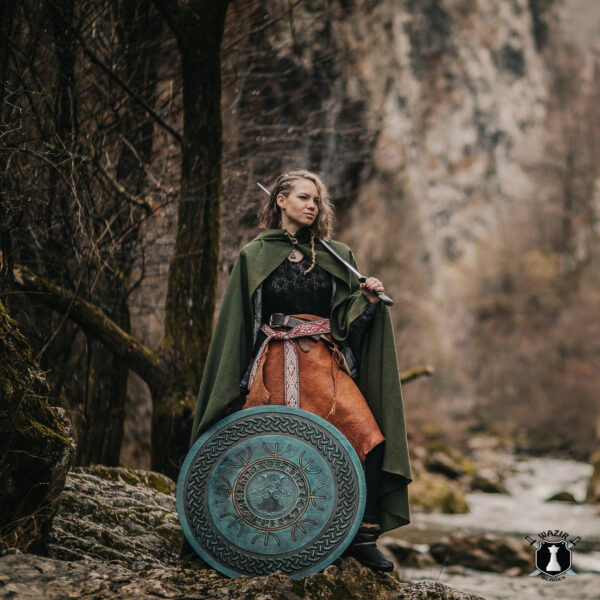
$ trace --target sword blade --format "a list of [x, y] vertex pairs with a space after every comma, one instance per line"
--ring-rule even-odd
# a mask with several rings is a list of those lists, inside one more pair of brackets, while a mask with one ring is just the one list
[[269, 195], [271, 194], [269, 190], [264, 186], [261, 183], [257, 182], [257, 185], [264, 191]]
[[[319, 240], [320, 244], [349, 270], [356, 275], [358, 279], [361, 283], [366, 281], [367, 277], [363, 275], [352, 265], [344, 259], [326, 242], [320, 239]], [[376, 291], [374, 292], [385, 305], [390, 306], [394, 304], [393, 300], [386, 294], [384, 292]]]
[[324, 248], [331, 254], [349, 270], [356, 275], [361, 282], [366, 280], [366, 277], [359, 272], [356, 268], [340, 256], [328, 243], [323, 240], [319, 239], [319, 241]]

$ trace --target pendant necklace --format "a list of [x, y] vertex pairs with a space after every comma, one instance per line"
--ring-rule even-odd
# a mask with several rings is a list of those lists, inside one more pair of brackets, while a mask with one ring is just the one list
[[301, 261], [303, 257], [302, 253], [297, 246], [298, 242], [295, 236], [286, 231], [285, 233], [289, 239], [292, 244], [292, 249], [290, 253], [287, 258], [289, 261], [296, 263]]
[[292, 262], [299, 262], [302, 260], [303, 256], [298, 249], [293, 249], [290, 253], [287, 258]]

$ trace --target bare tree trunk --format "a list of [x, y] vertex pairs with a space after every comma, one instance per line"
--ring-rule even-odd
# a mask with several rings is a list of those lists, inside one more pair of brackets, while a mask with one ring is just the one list
[[[17, 3], [16, 0], [6, 0], [0, 3], [0, 133], [1, 135], [7, 126], [4, 121], [4, 102], [8, 77], [8, 67], [10, 55], [10, 44], [14, 23], [14, 16]], [[12, 253], [11, 222], [14, 215], [6, 213], [2, 210], [2, 192], [0, 191], [0, 274], [6, 275], [12, 271], [13, 258]], [[4, 179], [7, 157], [6, 153], [0, 152], [0, 190], [6, 189]]]
[[[198, 0], [187, 2], [171, 0], [154, 0], [178, 41], [182, 64], [184, 120], [181, 186], [175, 254], [170, 264], [164, 338], [160, 345], [161, 353], [168, 364], [179, 364], [182, 377], [171, 392], [155, 397], [152, 434], [152, 467], [170, 474], [177, 470], [189, 447], [193, 410], [212, 333], [212, 321], [216, 297], [221, 211], [222, 128], [220, 102], [220, 48], [228, 3], [224, 1]], [[164, 440], [173, 440], [170, 446]]]
[[0, 5], [0, 127], [3, 123], [2, 119], [3, 115], [4, 99], [7, 79], [9, 56], [10, 42], [12, 34], [14, 19], [14, 15], [17, 4], [16, 0], [4, 0]]
[[[85, 392], [83, 413], [79, 428], [76, 465], [102, 464], [109, 466], [118, 466], [124, 430], [126, 394], [129, 368], [109, 350], [94, 340], [88, 340], [88, 361], [87, 384]], [[104, 288], [97, 297], [108, 302], [113, 299], [112, 310], [107, 314], [125, 331], [130, 332], [129, 308], [122, 282], [114, 277], [101, 277], [106, 281], [98, 282]]]

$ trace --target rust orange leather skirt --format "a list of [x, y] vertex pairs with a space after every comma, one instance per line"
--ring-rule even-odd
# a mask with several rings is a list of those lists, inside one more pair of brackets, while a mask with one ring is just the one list
[[[384, 440], [383, 436], [360, 390], [345, 369], [343, 356], [329, 334], [324, 334], [328, 341], [321, 339], [317, 341], [311, 337], [303, 337], [290, 340], [296, 347], [299, 370], [300, 407], [325, 419], [341, 431], [352, 445], [363, 462], [367, 453]], [[243, 408], [270, 405], [285, 405], [284, 356], [284, 340], [270, 340], [259, 362], [253, 382]], [[292, 315], [307, 320], [316, 320], [321, 318], [313, 315]]]

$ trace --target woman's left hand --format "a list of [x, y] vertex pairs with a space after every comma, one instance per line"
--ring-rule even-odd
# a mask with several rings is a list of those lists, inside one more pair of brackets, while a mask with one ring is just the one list
[[379, 298], [374, 292], [385, 292], [384, 287], [381, 281], [373, 277], [369, 277], [366, 281], [360, 284], [361, 291], [365, 296], [370, 303], [375, 304], [381, 301]]

